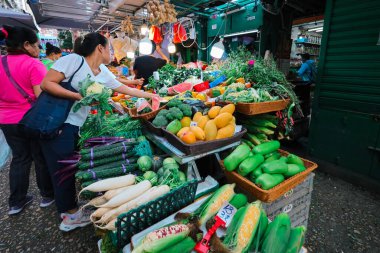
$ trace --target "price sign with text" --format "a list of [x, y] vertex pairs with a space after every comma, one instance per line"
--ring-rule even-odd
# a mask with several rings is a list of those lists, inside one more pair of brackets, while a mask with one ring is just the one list
[[225, 224], [226, 228], [230, 223], [237, 210], [236, 208], [227, 202], [224, 205], [219, 211], [217, 215], [220, 219], [224, 221], [226, 225]]

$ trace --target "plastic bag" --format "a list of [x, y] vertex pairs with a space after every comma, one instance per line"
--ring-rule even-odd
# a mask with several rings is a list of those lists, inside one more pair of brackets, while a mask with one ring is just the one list
[[185, 29], [181, 24], [177, 22], [177, 23], [174, 24], [173, 28], [173, 32], [174, 36], [173, 39], [173, 43], [180, 43], [187, 40], [187, 33]]
[[164, 40], [163, 39], [160, 28], [156, 26], [153, 25], [150, 29], [149, 34], [149, 39], [153, 41], [157, 44], [162, 44], [160, 43]]
[[11, 150], [7, 143], [5, 139], [5, 137], [1, 129], [0, 130], [0, 170], [4, 168], [11, 154]]

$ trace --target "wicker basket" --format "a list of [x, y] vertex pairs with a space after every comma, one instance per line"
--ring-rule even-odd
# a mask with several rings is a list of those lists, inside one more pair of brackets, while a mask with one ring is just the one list
[[[272, 112], [284, 110], [290, 102], [290, 99], [283, 99], [285, 100], [269, 101], [265, 102], [247, 103], [240, 103], [240, 102], [236, 104], [236, 111], [242, 114], [249, 115], [254, 115]], [[230, 102], [223, 102], [219, 104], [227, 104]]]
[[[277, 199], [287, 192], [295, 187], [299, 184], [303, 182], [308, 175], [318, 167], [317, 164], [305, 159], [301, 158], [305, 164], [306, 170], [293, 176], [293, 177], [287, 179], [278, 185], [268, 190], [264, 190], [259, 187], [248, 179], [242, 176], [234, 171], [230, 172], [225, 170], [224, 165], [222, 160], [220, 164], [223, 169], [228, 181], [236, 183], [238, 186], [254, 196], [258, 199], [264, 202], [271, 202]], [[284, 156], [289, 154], [288, 152], [281, 150], [278, 151]]]
[[194, 202], [196, 191], [198, 183], [195, 179], [181, 186], [158, 198], [128, 212], [118, 216], [116, 223], [116, 241], [115, 245], [120, 249], [130, 242], [131, 237], [176, 212], [188, 205]]
[[158, 113], [161, 110], [166, 108], [166, 105], [165, 105], [154, 111], [147, 113], [139, 115], [138, 115], [136, 107], [132, 108], [125, 108], [124, 106], [125, 109], [132, 118], [136, 119], [140, 119], [147, 120], [147, 121], [154, 118]]

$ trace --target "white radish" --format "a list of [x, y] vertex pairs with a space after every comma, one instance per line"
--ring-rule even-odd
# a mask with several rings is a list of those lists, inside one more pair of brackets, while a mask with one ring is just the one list
[[141, 195], [145, 192], [152, 187], [152, 186], [149, 180], [145, 180], [135, 185], [129, 187], [128, 189], [121, 192], [104, 204], [99, 206], [100, 207], [117, 207]]
[[[123, 187], [107, 191], [103, 196], [104, 196], [104, 197], [107, 201], [109, 200], [118, 194], [132, 186], [126, 186], [124, 187]], [[102, 204], [98, 204], [100, 205], [104, 204], [103, 202]]]
[[106, 203], [107, 201], [107, 199], [103, 196], [105, 195], [101, 196], [91, 199], [88, 203], [87, 203], [81, 207], [82, 210], [89, 206], [98, 206]]
[[110, 178], [98, 181], [84, 188], [79, 192], [78, 197], [84, 191], [98, 192], [102, 192], [127, 186], [131, 185], [135, 183], [135, 176], [131, 174], [127, 175], [118, 177]]
[[140, 198], [145, 198], [145, 196], [148, 196], [158, 187], [154, 186], [140, 196], [122, 205], [115, 209], [113, 209], [103, 215], [100, 220], [99, 220], [95, 223], [100, 223], [104, 224], [107, 223], [111, 220], [117, 218], [118, 215], [122, 213], [128, 212], [129, 211], [139, 206], [137, 204]]
[[93, 212], [90, 216], [90, 220], [93, 222], [95, 222], [96, 217], [97, 218], [101, 218], [103, 215], [111, 210], [110, 208], [98, 208], [97, 210]]
[[170, 190], [169, 186], [165, 185], [161, 185], [163, 186], [153, 187], [144, 193], [140, 196], [122, 205], [117, 208], [105, 213], [99, 221], [99, 223], [107, 223], [111, 220], [116, 218], [121, 214], [129, 211], [157, 198], [162, 196], [170, 191]]
[[109, 230], [115, 231], [116, 229], [116, 223], [117, 219], [115, 219], [111, 220], [106, 226], [104, 226], [95, 225], [97, 228]]

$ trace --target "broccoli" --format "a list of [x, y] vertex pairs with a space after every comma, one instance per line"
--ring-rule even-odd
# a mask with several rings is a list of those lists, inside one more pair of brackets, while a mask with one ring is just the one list
[[162, 116], [166, 117], [166, 115], [168, 112], [168, 110], [166, 109], [162, 109], [164, 110], [159, 111], [157, 115], [158, 116]]
[[190, 105], [186, 104], [180, 104], [178, 107], [183, 113], [184, 116], [191, 117], [192, 115], [192, 109]]
[[162, 127], [167, 126], [169, 122], [168, 121], [165, 116], [159, 115], [157, 115], [153, 121], [154, 122], [152, 122], [155, 127]]
[[171, 108], [172, 107], [176, 107], [180, 105], [181, 104], [183, 103], [178, 99], [174, 99], [176, 98], [172, 99], [167, 103], [167, 107]]
[[173, 108], [170, 108], [168, 113], [166, 114], [166, 118], [170, 121], [174, 120], [175, 119], [181, 120], [183, 118], [183, 114], [181, 110], [180, 109], [176, 107], [171, 107]]

